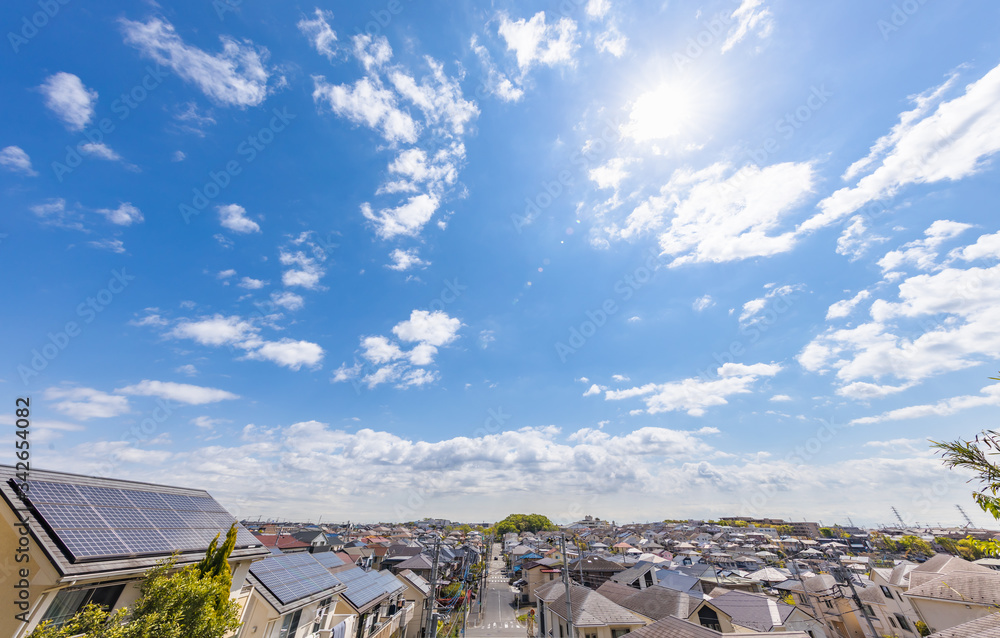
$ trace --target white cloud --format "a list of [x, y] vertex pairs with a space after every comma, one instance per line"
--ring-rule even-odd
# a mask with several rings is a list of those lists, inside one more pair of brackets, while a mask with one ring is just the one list
[[94, 105], [98, 98], [97, 92], [84, 86], [80, 78], [73, 74], [65, 72], [59, 72], [47, 78], [39, 88], [44, 97], [45, 105], [62, 120], [70, 130], [77, 131], [84, 129], [94, 116]]
[[182, 78], [198, 87], [208, 98], [221, 105], [242, 107], [255, 106], [263, 102], [267, 96], [269, 71], [265, 66], [268, 55], [267, 49], [255, 47], [250, 41], [239, 42], [229, 36], [220, 36], [223, 51], [214, 55], [183, 42], [171, 24], [152, 17], [147, 23], [135, 22], [125, 19], [120, 20], [126, 43], [137, 48], [146, 56], [158, 63], [170, 68]]
[[406, 142], [413, 143], [417, 140], [419, 126], [407, 112], [400, 109], [395, 94], [384, 87], [378, 78], [364, 77], [351, 86], [328, 84], [323, 76], [313, 76], [314, 84], [313, 100], [318, 104], [324, 104], [336, 114], [358, 124], [362, 124], [379, 132], [386, 141], [392, 143]]
[[192, 364], [185, 364], [180, 366], [175, 369], [176, 372], [184, 374], [188, 376], [196, 376], [198, 373], [197, 367]]
[[628, 42], [628, 38], [621, 33], [616, 27], [611, 26], [595, 38], [595, 45], [598, 51], [608, 53], [617, 58], [621, 58], [624, 54], [626, 50]]
[[827, 311], [826, 320], [842, 318], [849, 316], [857, 305], [863, 301], [871, 297], [871, 293], [867, 290], [862, 290], [850, 299], [841, 300], [831, 305]]
[[117, 254], [125, 253], [125, 249], [123, 241], [118, 239], [104, 239], [100, 240], [96, 240], [87, 242], [88, 245], [94, 248], [104, 250], [108, 250]]
[[297, 27], [308, 39], [317, 52], [332, 60], [336, 55], [336, 48], [337, 36], [329, 24], [334, 18], [332, 12], [316, 8], [314, 12], [315, 18], [311, 20], [304, 18], [297, 23]]
[[630, 378], [626, 375], [619, 374], [615, 374], [611, 376], [613, 380], [620, 383], [630, 381]]
[[456, 136], [461, 136], [466, 132], [466, 128], [479, 114], [479, 110], [475, 103], [464, 98], [457, 79], [448, 76], [444, 71], [444, 65], [429, 58], [427, 62], [431, 69], [431, 74], [419, 82], [409, 75], [400, 71], [394, 71], [389, 74], [390, 81], [401, 96], [422, 111], [428, 124], [433, 126], [438, 125], [444, 126], [448, 132]]
[[610, 401], [631, 399], [641, 397], [646, 406], [645, 412], [652, 414], [674, 411], [683, 411], [692, 416], [703, 416], [707, 408], [727, 404], [727, 397], [738, 394], [747, 394], [752, 392], [752, 387], [759, 378], [775, 376], [782, 368], [779, 364], [757, 364], [749, 365], [728, 363], [717, 369], [718, 378], [714, 379], [688, 378], [680, 381], [661, 384], [651, 383], [623, 390], [608, 390], [605, 394], [605, 399]]
[[925, 264], [933, 273], [923, 273], [903, 278], [895, 289], [898, 299], [878, 298], [871, 303], [870, 320], [849, 329], [830, 328], [812, 340], [799, 354], [798, 360], [805, 369], [814, 372], [836, 371], [836, 381], [843, 386], [837, 391], [845, 396], [865, 399], [899, 392], [931, 377], [994, 360], [1000, 355], [1000, 334], [996, 330], [1000, 317], [1000, 266], [961, 268], [962, 249], [956, 249], [948, 267], [937, 264]]
[[64, 198], [51, 198], [44, 203], [31, 206], [29, 209], [42, 223], [62, 228], [84, 231], [85, 229], [83, 225], [80, 221], [80, 216], [77, 210], [73, 207], [68, 207]]
[[239, 396], [230, 392], [219, 389], [179, 383], [148, 380], [143, 380], [138, 383], [113, 390], [115, 393], [136, 396], [146, 396], [157, 397], [190, 405], [200, 405], [239, 398]]
[[175, 151], [171, 158], [171, 161], [176, 162], [180, 162], [186, 160], [186, 155], [183, 151], [177, 150], [179, 151]]
[[635, 160], [618, 157], [610, 160], [603, 165], [590, 170], [587, 176], [597, 184], [598, 188], [605, 189], [617, 189], [621, 182], [628, 177], [628, 173], [624, 168]]
[[394, 261], [385, 267], [397, 271], [405, 271], [414, 268], [424, 268], [430, 264], [419, 258], [417, 248], [408, 250], [394, 249], [389, 257]]
[[597, 384], [592, 384], [583, 394], [584, 397], [600, 395], [604, 391], [607, 389], [605, 386], [600, 386]]
[[288, 287], [300, 287], [309, 290], [316, 290], [322, 287], [319, 282], [326, 272], [320, 265], [321, 261], [318, 257], [308, 255], [302, 250], [293, 251], [282, 249], [279, 253], [279, 260], [281, 265], [291, 267], [283, 272], [282, 283]]
[[701, 312], [715, 305], [714, 299], [708, 294], [707, 294], [695, 300], [692, 306], [696, 312]]
[[371, 367], [356, 363], [352, 366], [344, 364], [334, 372], [333, 382], [341, 382], [358, 379], [372, 389], [381, 383], [396, 382], [398, 387], [411, 387], [425, 385], [438, 379], [436, 372], [427, 371], [423, 367], [432, 365], [439, 348], [450, 344], [458, 338], [457, 334], [462, 325], [460, 320], [451, 317], [442, 311], [413, 310], [409, 319], [398, 323], [391, 331], [401, 342], [416, 343], [409, 351], [405, 351], [400, 345], [388, 337], [379, 335], [364, 337], [360, 340], [361, 355]]
[[255, 290], [263, 288], [268, 282], [258, 279], [251, 278], [246, 276], [244, 276], [237, 285], [240, 287], [250, 290]]
[[[188, 102], [180, 106], [179, 109], [174, 115], [174, 125], [179, 131], [196, 135], [200, 137], [205, 137], [207, 128], [217, 122], [211, 115], [211, 111], [205, 114], [200, 113], [196, 102]], [[179, 161], [183, 160], [185, 156], [183, 152], [176, 151], [174, 161]], [[179, 153], [179, 159], [176, 157]]]
[[139, 223], [144, 221], [144, 217], [139, 209], [129, 202], [123, 202], [115, 209], [98, 209], [97, 212], [105, 216], [109, 222], [117, 225], [128, 226], [134, 223]]
[[519, 67], [523, 73], [538, 63], [550, 66], [575, 63], [573, 55], [579, 46], [575, 41], [577, 26], [573, 20], [567, 17], [562, 17], [552, 24], [546, 24], [546, 16], [544, 11], [539, 11], [530, 20], [520, 19], [512, 22], [507, 15], [500, 15], [498, 33], [505, 41], [508, 51], [513, 51]]
[[493, 61], [488, 49], [479, 43], [476, 36], [471, 37], [470, 46], [479, 59], [486, 75], [484, 86], [490, 94], [495, 95], [505, 102], [517, 102], [523, 97], [524, 91], [519, 84], [520, 80], [516, 78], [512, 80], [508, 75], [501, 71]]
[[392, 50], [385, 36], [377, 35], [375, 36], [365, 33], [352, 36], [353, 54], [362, 64], [366, 70], [383, 67], [391, 60]]
[[777, 286], [774, 284], [768, 284], [765, 288], [767, 291], [763, 297], [753, 299], [744, 303], [742, 312], [739, 317], [739, 322], [744, 325], [759, 315], [759, 313], [765, 309], [770, 301], [777, 297], [784, 301], [787, 306], [788, 302], [787, 299], [794, 299], [795, 293], [803, 290], [804, 286], [800, 284]]
[[769, 37], [773, 31], [773, 17], [769, 9], [763, 7], [765, 0], [743, 0], [741, 4], [730, 16], [730, 20], [734, 20], [738, 23], [731, 28], [720, 50], [724, 53], [730, 50], [737, 44], [745, 39], [750, 33], [755, 33], [759, 40], [763, 40]]
[[271, 299], [274, 304], [290, 311], [295, 311], [301, 309], [304, 305], [304, 300], [302, 296], [289, 291], [276, 291], [271, 293]]
[[768, 399], [773, 402], [788, 402], [794, 400], [789, 395], [783, 394], [777, 394]]
[[190, 422], [197, 427], [205, 429], [212, 429], [219, 425], [230, 422], [226, 419], [221, 419], [211, 418], [207, 416], [199, 416], [192, 419]]
[[941, 101], [954, 82], [954, 76], [942, 85], [911, 99], [917, 105], [914, 110], [901, 114], [900, 121], [889, 133], [874, 144], [869, 155], [848, 169], [844, 179], [852, 179], [862, 172], [868, 172], [855, 186], [842, 188], [818, 203], [820, 212], [801, 225], [802, 230], [809, 231], [829, 225], [874, 201], [895, 195], [906, 186], [913, 184], [931, 184], [943, 181], [956, 181], [979, 171], [985, 164], [985, 160], [1000, 150], [1000, 66], [996, 66], [980, 79], [968, 85], [964, 94], [949, 101]]
[[781, 230], [782, 224], [813, 190], [815, 176], [812, 164], [783, 163], [761, 168], [751, 165], [732, 173], [730, 165], [718, 163], [700, 171], [678, 169], [660, 190], [660, 194], [649, 198], [633, 210], [621, 228], [614, 224], [603, 229], [611, 238], [628, 239], [647, 233], [657, 233], [662, 253], [675, 257], [670, 265], [674, 267], [687, 263], [726, 262], [787, 252], [793, 248], [797, 239], [794, 230]]
[[318, 344], [306, 341], [300, 341], [286, 338], [275, 342], [265, 342], [245, 356], [250, 359], [268, 360], [293, 370], [298, 370], [303, 366], [311, 368], [318, 368], [324, 356], [324, 351]]
[[462, 324], [460, 320], [452, 317], [442, 311], [413, 310], [409, 319], [396, 325], [391, 331], [402, 341], [425, 343], [437, 347], [446, 345], [457, 339], [457, 333]]
[[244, 207], [236, 204], [229, 204], [217, 206], [221, 225], [236, 233], [245, 234], [260, 232], [260, 226], [255, 222], [246, 217], [246, 211]]
[[479, 344], [482, 349], [486, 349], [492, 343], [496, 341], [495, 333], [493, 330], [485, 329], [480, 332], [479, 337]]
[[38, 174], [32, 167], [29, 155], [24, 150], [17, 146], [11, 145], [0, 150], [0, 165], [13, 172], [19, 172], [29, 176], [37, 176]]
[[219, 279], [225, 280], [237, 275], [237, 271], [234, 269], [227, 269], [217, 273], [216, 277]]
[[433, 216], [440, 204], [439, 200], [431, 194], [421, 194], [409, 198], [407, 202], [396, 207], [382, 209], [375, 213], [369, 204], [365, 203], [361, 208], [363, 216], [375, 224], [376, 232], [380, 238], [389, 239], [399, 236], [417, 236], [425, 225]]
[[112, 149], [103, 143], [94, 143], [93, 142], [83, 144], [79, 147], [81, 152], [86, 155], [109, 161], [121, 161], [122, 157]]
[[88, 420], [92, 418], [108, 418], [118, 416], [129, 412], [129, 405], [126, 397], [112, 395], [95, 389], [82, 387], [50, 387], [42, 394], [45, 400], [53, 403], [53, 408], [62, 413], [80, 420]]
[[610, 4], [609, 0], [588, 0], [585, 9], [587, 15], [592, 18], [599, 19], [603, 18], [606, 15], [610, 8]]
[[965, 395], [944, 399], [935, 403], [910, 406], [885, 412], [876, 416], [859, 418], [852, 420], [851, 425], [873, 424], [889, 421], [909, 420], [931, 416], [940, 417], [950, 416], [965, 410], [987, 406], [1000, 406], [1000, 385], [994, 384], [983, 388], [980, 395]]
[[872, 246], [888, 241], [888, 238], [877, 235], [868, 228], [864, 217], [859, 215], [851, 219], [851, 223], [844, 229], [838, 239], [836, 253], [847, 256], [852, 262], [862, 257]]
[[929, 270], [937, 267], [937, 250], [943, 243], [952, 239], [973, 226], [947, 220], [938, 220], [925, 230], [925, 239], [912, 241], [904, 245], [899, 249], [888, 252], [878, 263], [884, 273], [899, 269], [903, 266], [910, 264], [921, 270]]
[[220, 314], [216, 314], [210, 317], [205, 317], [198, 320], [182, 320], [168, 333], [169, 337], [191, 339], [202, 345], [211, 346], [220, 346], [242, 342], [257, 334], [257, 328], [250, 322], [244, 320], [237, 316], [224, 316]]

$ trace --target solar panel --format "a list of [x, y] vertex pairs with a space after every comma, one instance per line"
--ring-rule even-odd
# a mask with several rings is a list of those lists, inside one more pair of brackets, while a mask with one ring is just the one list
[[333, 552], [321, 552], [323, 553], [313, 554], [314, 558], [321, 564], [328, 569], [344, 566], [345, 562]]
[[341, 582], [327, 571], [325, 567], [315, 560], [312, 554], [304, 553], [276, 555], [253, 564], [249, 571], [283, 604], [289, 604], [297, 600], [337, 587]]
[[366, 572], [359, 568], [338, 573], [337, 576], [347, 587], [344, 594], [355, 607], [361, 608], [386, 594], [404, 588], [403, 584], [388, 572]]
[[[217, 534], [224, 536], [235, 519], [216, 501], [211, 497], [36, 480], [32, 481], [30, 493], [25, 495], [37, 513], [70, 555], [72, 562], [114, 557], [167, 554], [177, 551], [203, 551]], [[244, 528], [238, 527], [236, 547], [256, 547], [260, 542]]]

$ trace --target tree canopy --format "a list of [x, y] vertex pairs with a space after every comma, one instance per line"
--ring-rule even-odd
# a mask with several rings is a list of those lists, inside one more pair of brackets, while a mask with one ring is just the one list
[[220, 638], [239, 627], [239, 606], [228, 598], [232, 581], [227, 559], [235, 545], [236, 529], [235, 523], [230, 529], [224, 542], [218, 547], [218, 536], [214, 539], [201, 562], [176, 571], [174, 558], [158, 565], [147, 572], [140, 588], [140, 596], [132, 605], [111, 613], [97, 605], [88, 605], [59, 628], [46, 621], [30, 634], [29, 638], [67, 638], [81, 635], [87, 638]]
[[496, 536], [500, 539], [504, 534], [512, 532], [519, 533], [527, 531], [531, 532], [546, 531], [553, 531], [559, 528], [553, 524], [548, 517], [537, 514], [511, 514], [495, 525]]

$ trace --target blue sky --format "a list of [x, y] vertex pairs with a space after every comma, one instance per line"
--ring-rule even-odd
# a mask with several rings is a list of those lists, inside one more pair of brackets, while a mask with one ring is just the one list
[[488, 520], [529, 509], [565, 522], [589, 513], [618, 521], [737, 514], [873, 524], [890, 521], [894, 504], [910, 522], [959, 523], [956, 502], [971, 507], [965, 477], [943, 469], [926, 440], [969, 436], [994, 423], [1000, 391], [987, 377], [997, 372], [1000, 274], [995, 155], [1000, 148], [1000, 8], [990, 3], [716, 1], [700, 3], [573, 0], [547, 4], [410, 2], [270, 6], [223, 1], [179, 6], [58, 3], [2, 7], [7, 36], [0, 164], [5, 213], [0, 227], [5, 299], [2, 384], [8, 397], [32, 397], [34, 462], [38, 467], [205, 487], [241, 516], [370, 520], [433, 516]]

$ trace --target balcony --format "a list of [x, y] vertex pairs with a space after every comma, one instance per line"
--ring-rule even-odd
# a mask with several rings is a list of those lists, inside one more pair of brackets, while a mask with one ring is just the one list
[[413, 602], [409, 602], [404, 606], [397, 610], [396, 614], [388, 618], [374, 627], [372, 631], [368, 634], [367, 638], [389, 638], [404, 625], [406, 619], [411, 619], [415, 605]]

